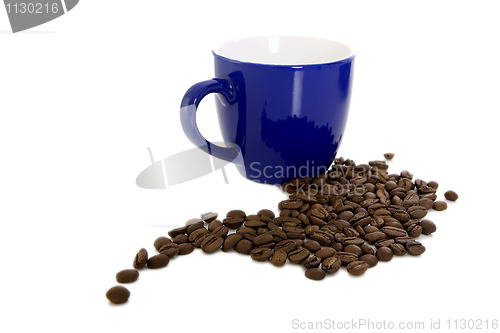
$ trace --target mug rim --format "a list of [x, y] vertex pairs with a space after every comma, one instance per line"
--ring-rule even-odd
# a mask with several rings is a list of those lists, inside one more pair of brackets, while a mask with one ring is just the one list
[[[255, 36], [250, 36], [230, 39], [223, 42], [212, 48], [212, 53], [216, 58], [238, 64], [247, 64], [263, 66], [281, 67], [290, 68], [300, 68], [315, 67], [323, 65], [331, 65], [351, 61], [356, 57], [356, 53], [353, 48], [344, 43], [334, 40], [326, 38], [315, 37], [295, 35], [257, 35]], [[350, 54], [328, 61], [306, 62], [298, 62], [291, 64], [284, 64], [260, 61], [242, 60], [236, 58], [221, 54], [220, 49], [225, 46], [244, 40], [257, 39], [272, 39], [270, 38], [284, 39], [288, 39], [292, 38], [327, 43], [334, 43], [348, 49]]]

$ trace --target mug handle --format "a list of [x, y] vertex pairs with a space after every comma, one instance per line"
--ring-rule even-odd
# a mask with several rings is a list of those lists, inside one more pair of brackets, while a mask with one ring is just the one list
[[239, 151], [232, 147], [228, 148], [215, 145], [204, 138], [200, 132], [196, 123], [196, 114], [199, 104], [204, 97], [211, 93], [218, 93], [225, 97], [228, 104], [233, 104], [236, 100], [236, 90], [229, 78], [214, 78], [214, 79], [203, 81], [195, 84], [187, 90], [182, 100], [180, 110], [181, 125], [185, 134], [192, 143], [209, 154], [220, 159], [231, 162], [238, 156]]

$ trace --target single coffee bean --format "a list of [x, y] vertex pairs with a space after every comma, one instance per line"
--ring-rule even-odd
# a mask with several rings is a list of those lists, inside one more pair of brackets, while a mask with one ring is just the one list
[[415, 224], [410, 225], [407, 230], [409, 236], [413, 238], [417, 238], [421, 235], [423, 230], [421, 226], [420, 225], [415, 223]]
[[[344, 247], [344, 252], [347, 252], [352, 253], [357, 255], [358, 257], [362, 255], [363, 253], [362, 249], [359, 246], [351, 244]], [[365, 245], [364, 243], [363, 245]]]
[[273, 241], [273, 237], [271, 234], [267, 233], [268, 234], [263, 234], [258, 236], [253, 240], [253, 244], [257, 247], [258, 247], [264, 244], [270, 243]]
[[246, 239], [241, 239], [236, 245], [235, 250], [239, 253], [248, 255], [251, 251], [253, 248], [253, 243], [250, 241]]
[[198, 218], [193, 218], [186, 221], [185, 225], [188, 226], [195, 224], [202, 224], [204, 223], [202, 219]]
[[419, 200], [419, 205], [424, 207], [426, 210], [430, 210], [434, 205], [434, 201], [428, 198], [422, 198], [420, 199]]
[[173, 229], [168, 232], [168, 235], [173, 238], [179, 234], [183, 234], [187, 232], [188, 226], [184, 226], [177, 228]]
[[363, 274], [368, 270], [369, 266], [365, 261], [360, 260], [349, 263], [347, 266], [347, 271], [352, 275], [358, 276]]
[[218, 214], [213, 212], [207, 212], [209, 213], [201, 214], [200, 217], [204, 222], [209, 223], [210, 223], [215, 220], [218, 216]]
[[312, 280], [317, 280], [315, 281], [322, 280], [326, 275], [326, 274], [324, 270], [320, 268], [310, 268], [306, 270], [305, 275], [308, 278]]
[[223, 252], [226, 252], [233, 248], [243, 237], [242, 235], [237, 233], [234, 233], [229, 235], [225, 238], [224, 243], [222, 249]]
[[396, 243], [397, 243], [401, 244], [406, 245], [407, 242], [412, 240], [414, 239], [408, 236], [403, 236], [405, 237], [398, 237], [395, 239]]
[[164, 245], [160, 248], [159, 252], [164, 255], [169, 256], [167, 257], [172, 258], [179, 253], [179, 245], [176, 243], [172, 242]]
[[434, 204], [433, 209], [437, 211], [442, 211], [447, 209], [447, 203], [443, 201], [435, 201]]
[[209, 233], [209, 231], [203, 227], [192, 232], [189, 236], [189, 241], [196, 247], [200, 247], [204, 239]]
[[212, 231], [212, 234], [219, 237], [226, 237], [229, 231], [228, 227], [227, 227], [224, 225], [219, 226], [219, 227]]
[[192, 244], [188, 243], [181, 243], [183, 244], [179, 244], [179, 250], [178, 255], [186, 255], [192, 253], [194, 249], [194, 247]]
[[427, 183], [427, 187], [428, 186], [434, 189], [438, 189], [439, 185], [436, 181], [430, 181]]
[[380, 247], [376, 252], [376, 256], [379, 261], [382, 261], [386, 262], [390, 261], [393, 257], [394, 253], [392, 251], [389, 247]]
[[318, 257], [313, 255], [314, 256], [311, 256], [305, 260], [304, 259], [303, 265], [307, 268], [311, 268], [320, 267], [318, 266], [322, 263], [322, 259]]
[[275, 247], [275, 251], [281, 250], [285, 252], [286, 253], [288, 253], [295, 249], [297, 246], [296, 242], [293, 240], [285, 239], [285, 240], [278, 242]]
[[286, 262], [287, 258], [287, 252], [286, 252], [283, 250], [279, 250], [275, 251], [271, 258], [271, 263], [275, 266], [279, 267], [283, 266]]
[[[167, 243], [169, 243], [172, 241], [169, 238], [162, 236], [160, 237], [159, 237], [155, 240], [154, 245], [155, 249], [159, 251], [160, 247]], [[173, 237], [175, 238], [177, 235]], [[187, 228], [186, 229], [187, 231]]]
[[375, 255], [371, 254], [366, 254], [362, 256], [359, 259], [367, 263], [369, 267], [370, 268], [375, 267], [378, 263], [379, 260], [378, 259]]
[[285, 239], [287, 239], [286, 233], [280, 229], [275, 229], [277, 230], [271, 230], [267, 233], [270, 234], [272, 237], [274, 242], [279, 242]]
[[399, 243], [392, 243], [394, 244], [390, 244], [389, 247], [392, 251], [394, 255], [398, 256], [402, 256], [406, 254], [407, 252], [404, 246], [405, 245], [403, 245]]
[[317, 251], [316, 250], [315, 256], [316, 256], [323, 260], [329, 257], [331, 257], [337, 252], [334, 248], [328, 247], [326, 248], [321, 249]]
[[335, 256], [325, 258], [322, 262], [321, 267], [325, 272], [329, 274], [333, 274], [337, 272], [340, 268], [342, 264], [342, 262], [340, 258]]
[[204, 223], [197, 223], [189, 225], [186, 232], [188, 236], [192, 234], [195, 231], [199, 229], [203, 229], [206, 230], [206, 229], [203, 224]]
[[367, 225], [369, 226], [364, 227], [365, 234], [367, 234], [380, 231], [378, 227], [371, 225]]
[[342, 263], [342, 265], [346, 265], [350, 263], [351, 262], [358, 260], [358, 256], [356, 254], [345, 252], [336, 252], [334, 255], [334, 257], [336, 257], [340, 259]]
[[403, 229], [397, 228], [395, 227], [385, 226], [379, 230], [386, 234], [388, 238], [393, 238], [406, 236], [406, 231]]
[[251, 258], [257, 261], [267, 261], [273, 254], [273, 250], [268, 248], [263, 247], [261, 248], [257, 248], [253, 249], [250, 253]]
[[458, 194], [455, 192], [451, 190], [450, 190], [446, 192], [445, 191], [444, 195], [447, 200], [452, 201], [456, 201], [458, 198]]
[[246, 218], [246, 213], [244, 211], [240, 210], [230, 210], [226, 215], [226, 217], [238, 217], [243, 219], [244, 221]]
[[306, 236], [304, 235], [306, 234], [301, 233], [287, 232], [286, 234], [288, 239], [298, 240], [302, 240], [302, 244]]
[[234, 216], [232, 217], [228, 217], [226, 218], [222, 221], [224, 225], [228, 227], [228, 228], [235, 229], [239, 228], [245, 222], [244, 218], [243, 218], [239, 216]]
[[[367, 233], [365, 236], [365, 240], [372, 244], [382, 239], [386, 239], [388, 238], [386, 234], [384, 232], [379, 231], [375, 232]], [[404, 233], [404, 230], [403, 231]]]
[[268, 226], [266, 225], [268, 224], [264, 222], [259, 220], [248, 220], [244, 222], [244, 226], [247, 227], [251, 228], [256, 229], [264, 227]]
[[115, 286], [111, 288], [106, 292], [106, 298], [111, 302], [115, 304], [120, 304], [124, 303], [129, 299], [130, 295], [130, 293], [128, 289], [122, 286]]
[[376, 248], [387, 247], [389, 247], [389, 245], [395, 243], [395, 240], [393, 239], [383, 239], [378, 241], [373, 244]]
[[260, 210], [257, 214], [257, 215], [262, 216], [266, 216], [270, 218], [270, 219], [274, 219], [275, 217], [275, 216], [274, 212], [268, 209], [264, 209]]
[[203, 252], [208, 253], [212, 253], [216, 251], [223, 245], [224, 241], [225, 240], [221, 237], [217, 236], [213, 234], [210, 234], [204, 239], [200, 246]]
[[300, 263], [308, 257], [309, 257], [310, 253], [310, 251], [305, 248], [302, 247], [291, 251], [288, 255], [288, 258], [291, 263], [295, 263], [298, 264]]
[[394, 159], [392, 158], [396, 155], [393, 153], [385, 153], [384, 156], [387, 160], [389, 160]]
[[163, 268], [164, 267], [168, 265], [169, 261], [169, 257], [163, 254], [160, 254], [150, 257], [147, 263], [148, 268], [153, 269]]
[[292, 210], [299, 209], [303, 204], [302, 200], [298, 199], [294, 200], [285, 200], [279, 203], [283, 209], [288, 209]]
[[365, 244], [360, 245], [360, 247], [364, 254], [373, 254], [373, 255], [375, 254], [375, 250], [372, 247], [365, 243]]
[[342, 243], [338, 242], [331, 244], [331, 249], [332, 247], [335, 251], [339, 252], [343, 251], [344, 247]]
[[421, 206], [413, 206], [409, 208], [408, 207], [407, 211], [412, 219], [420, 219], [426, 216], [427, 215], [427, 211], [425, 207]]
[[317, 232], [313, 232], [310, 236], [311, 239], [316, 241], [323, 246], [329, 246], [333, 243], [335, 239], [333, 235], [329, 233], [322, 231], [315, 231]]
[[146, 264], [148, 260], [148, 254], [146, 250], [147, 249], [141, 248], [137, 254], [136, 255], [133, 262], [133, 266], [135, 269], [139, 269], [143, 268]]
[[173, 242], [178, 244], [187, 243], [189, 240], [187, 235], [185, 234], [178, 234], [173, 240]]
[[138, 271], [134, 269], [127, 269], [120, 271], [116, 274], [116, 278], [117, 282], [122, 283], [130, 283], [134, 282], [138, 279], [139, 275]]
[[425, 248], [420, 242], [413, 240], [409, 241], [408, 241], [405, 246], [408, 253], [411, 255], [417, 256], [422, 254], [424, 253], [426, 249]]
[[346, 237], [342, 239], [342, 243], [344, 246], [351, 245], [358, 245], [358, 246], [365, 243], [366, 242], [362, 239], [358, 237]]
[[223, 224], [222, 222], [218, 220], [213, 220], [215, 221], [210, 222], [207, 229], [211, 232], [212, 232], [222, 226], [223, 226]]
[[304, 247], [312, 252], [315, 252], [320, 250], [321, 249], [321, 245], [316, 241], [312, 240], [307, 240], [309, 241], [304, 242]]
[[437, 229], [436, 225], [432, 221], [425, 219], [420, 221], [420, 225], [422, 228], [422, 232], [424, 235], [428, 235], [434, 233]]
[[303, 247], [304, 241], [301, 239], [292, 239], [292, 241], [296, 244], [296, 248]]

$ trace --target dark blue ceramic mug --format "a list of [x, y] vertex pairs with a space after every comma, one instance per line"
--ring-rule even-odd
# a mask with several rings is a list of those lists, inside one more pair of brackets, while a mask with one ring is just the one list
[[[270, 184], [280, 184], [295, 177], [315, 177], [325, 172], [335, 158], [346, 124], [350, 100], [355, 55], [347, 45], [325, 39], [291, 36], [278, 37], [252, 37], [232, 40], [214, 49], [215, 65], [215, 78], [195, 84], [186, 92], [181, 104], [181, 124], [186, 135], [193, 143], [214, 157], [235, 163], [240, 173], [250, 180]], [[196, 124], [196, 112], [201, 99], [209, 93], [217, 93], [216, 106], [223, 139], [229, 144], [225, 147], [212, 144], [203, 137]]]

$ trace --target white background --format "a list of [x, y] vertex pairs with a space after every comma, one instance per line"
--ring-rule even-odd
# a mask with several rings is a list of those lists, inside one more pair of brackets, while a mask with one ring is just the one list
[[[498, 264], [497, 167], [500, 57], [498, 12], [495, 1], [145, 1], [108, 0], [104, 1], [81, 1], [71, 12], [49, 23], [12, 35], [5, 10], [0, 9], [0, 242], [2, 261], [0, 292], [0, 325], [4, 332], [170, 331], [254, 332], [293, 331], [292, 321], [311, 322], [328, 320], [423, 321], [429, 330], [430, 320], [441, 320], [441, 329], [446, 328], [446, 319], [498, 319]], [[164, 270], [142, 270], [138, 281], [128, 286], [132, 294], [126, 306], [112, 306], [105, 297], [106, 290], [116, 284], [114, 274], [121, 269], [130, 268], [135, 253], [142, 247], [154, 254], [153, 240], [205, 211], [224, 213], [231, 209], [244, 209], [249, 215], [264, 207], [277, 211], [277, 203], [286, 197], [276, 189], [244, 180], [232, 165], [226, 168], [230, 184], [225, 185], [221, 171], [166, 190], [144, 190], [135, 185], [136, 176], [150, 164], [148, 146], [157, 160], [193, 147], [180, 129], [179, 102], [190, 85], [213, 76], [212, 46], [233, 37], [268, 35], [301, 35], [330, 38], [353, 46], [357, 52], [352, 100], [347, 129], [338, 154], [360, 163], [383, 158], [383, 152], [395, 152], [389, 172], [411, 171], [417, 178], [439, 181], [439, 199], [447, 189], [454, 189], [461, 197], [444, 212], [431, 212], [428, 216], [439, 226], [436, 234], [419, 238], [428, 250], [419, 258], [407, 256], [380, 264], [357, 279], [342, 271], [317, 283], [304, 277], [304, 268], [294, 265], [277, 268], [234, 253], [206, 255], [198, 250], [188, 256], [174, 258]], [[198, 118], [202, 133], [210, 140], [220, 139], [212, 96], [202, 103]]]

